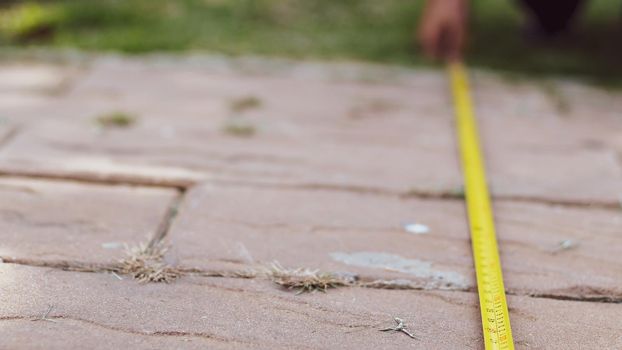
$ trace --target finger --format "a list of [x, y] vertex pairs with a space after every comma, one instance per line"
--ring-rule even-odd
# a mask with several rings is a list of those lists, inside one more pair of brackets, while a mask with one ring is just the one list
[[423, 23], [420, 27], [418, 33], [418, 42], [424, 54], [424, 55], [429, 57], [431, 56], [430, 47], [430, 41], [431, 33], [426, 24], [427, 23]]
[[453, 50], [454, 40], [454, 34], [451, 25], [445, 24], [440, 28], [438, 35], [436, 39], [435, 55], [439, 59], [446, 60]]
[[437, 29], [423, 31], [420, 39], [423, 50], [425, 55], [430, 58], [437, 59], [439, 58], [438, 53], [439, 32]]
[[458, 31], [452, 31], [451, 38], [447, 48], [446, 54], [444, 58], [450, 62], [460, 61], [462, 58], [462, 39], [463, 41], [462, 34]]
[[445, 32], [443, 36], [442, 51], [442, 58], [447, 61], [452, 62], [457, 61], [462, 59], [462, 55], [464, 43], [464, 32], [460, 25], [448, 25]]
[[468, 13], [468, 9], [466, 6], [462, 6], [461, 11], [461, 20], [453, 23], [453, 38], [454, 43], [448, 59], [455, 61], [462, 60], [464, 53], [466, 45], [467, 39], [467, 25], [466, 20]]
[[462, 60], [466, 42], [466, 31], [462, 25], [458, 24], [454, 32], [454, 43], [453, 50], [449, 59], [456, 60]]

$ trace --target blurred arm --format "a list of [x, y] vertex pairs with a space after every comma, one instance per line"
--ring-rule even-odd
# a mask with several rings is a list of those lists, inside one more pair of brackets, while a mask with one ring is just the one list
[[466, 40], [468, 8], [468, 0], [427, 0], [424, 10], [419, 29], [419, 40], [423, 48], [425, 54], [430, 57], [452, 61], [461, 59]]

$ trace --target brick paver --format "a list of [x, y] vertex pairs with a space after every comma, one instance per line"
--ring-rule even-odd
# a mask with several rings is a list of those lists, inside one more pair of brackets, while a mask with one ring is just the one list
[[[65, 64], [7, 64], [0, 68], [0, 218], [0, 344], [0, 348], [140, 348], [430, 348], [482, 348], [478, 304], [453, 126], [451, 101], [443, 72], [341, 64], [298, 63], [242, 58], [192, 57], [98, 58]], [[491, 74], [475, 73], [474, 90], [488, 165], [513, 329], [518, 348], [621, 348], [619, 323], [622, 267], [620, 196], [622, 192], [622, 101], [619, 94], [569, 82], [506, 82]], [[199, 277], [206, 274], [263, 271], [276, 260], [285, 268], [319, 269], [367, 283], [373, 281], [417, 289], [395, 290], [350, 286], [298, 295], [269, 281], [263, 273], [247, 278]], [[123, 245], [157, 240], [161, 233], [170, 248], [157, 266], [183, 273], [171, 283], [139, 283], [116, 267], [124, 256]], [[116, 110], [136, 117], [128, 127], [101, 127], [96, 117]], [[401, 317], [417, 337], [377, 331], [392, 324], [392, 317]], [[62, 271], [86, 263], [103, 264], [99, 272]]]
[[0, 230], [2, 234], [0, 245], [0, 256], [24, 259], [49, 260], [75, 260], [85, 262], [104, 263], [124, 258], [124, 244], [131, 245], [150, 240], [156, 233], [172, 202], [177, 196], [176, 191], [170, 189], [142, 188], [119, 186], [109, 186], [55, 181], [29, 180], [6, 178], [0, 180]]
[[[279, 184], [290, 183], [350, 186], [404, 192], [414, 189], [433, 191], [449, 191], [459, 186], [460, 178], [453, 142], [452, 117], [444, 103], [441, 75], [436, 77], [437, 92], [419, 86], [422, 101], [410, 99], [409, 90], [393, 86], [340, 83], [318, 79], [298, 79], [246, 76], [239, 73], [224, 77], [220, 72], [176, 70], [120, 64], [112, 67], [105, 61], [94, 67], [54, 108], [57, 118], [42, 120], [16, 137], [0, 156], [0, 170], [21, 172], [84, 173], [96, 169], [98, 173], [130, 175], [143, 174], [147, 177], [170, 177], [193, 180], [203, 177], [239, 181], [258, 181]], [[136, 126], [123, 130], [99, 130], [94, 123], [96, 115], [117, 109], [126, 110], [138, 117]], [[222, 132], [229, 120], [240, 117], [257, 130], [254, 138], [242, 138]], [[253, 111], [240, 112], [229, 106], [236, 100], [249, 96], [257, 98], [261, 105]], [[127, 84], [119, 84], [120, 79], [127, 79]]]
[[[470, 246], [463, 203], [457, 200], [409, 199], [354, 193], [337, 193], [330, 191], [206, 186], [195, 188], [188, 193], [179, 218], [171, 229], [169, 236], [175, 248], [171, 253], [183, 265], [216, 268], [224, 265], [240, 267], [277, 261], [291, 267], [306, 266], [331, 271], [348, 271], [369, 279], [413, 278], [434, 283], [442, 281], [460, 287], [475, 287]], [[507, 287], [512, 291], [524, 293], [560, 293], [578, 297], [593, 289], [591, 293], [622, 295], [618, 277], [622, 272], [622, 257], [618, 255], [620, 240], [618, 234], [622, 219], [622, 210], [572, 208], [531, 203], [502, 202], [495, 204]], [[423, 224], [429, 229], [429, 233], [410, 233], [404, 227], [409, 224]], [[561, 242], [568, 242], [568, 249], [562, 249]]]
[[[24, 320], [20, 325], [33, 334], [57, 334], [51, 345], [82, 348], [86, 344], [96, 344], [109, 334], [113, 343], [130, 336], [137, 348], [166, 347], [196, 348], [200, 346], [230, 348], [391, 348], [402, 347], [450, 349], [461, 348], [478, 348], [480, 344], [479, 313], [476, 294], [460, 292], [377, 290], [351, 288], [297, 296], [260, 281], [216, 278], [188, 278], [169, 285], [159, 284], [140, 285], [128, 280], [120, 281], [109, 275], [95, 274], [79, 274], [21, 266], [3, 266], [1, 270], [3, 294], [0, 309], [7, 323], [14, 324]], [[620, 347], [622, 340], [611, 335], [618, 325], [614, 321], [622, 310], [622, 306], [593, 303], [570, 302], [526, 297], [509, 297], [513, 324], [519, 348], [565, 348]], [[405, 334], [381, 333], [378, 329], [392, 324], [395, 315], [402, 317], [420, 340], [409, 339]], [[51, 321], [29, 321], [43, 316], [51, 304], [53, 308], [47, 316]], [[0, 344], [10, 345], [11, 337], [2, 337]], [[61, 337], [66, 337], [61, 344], [57, 339]], [[80, 334], [79, 329], [89, 330]]]
[[[302, 190], [213, 186], [207, 185], [191, 190], [181, 208], [180, 215], [171, 229], [169, 237], [175, 248], [170, 252], [183, 265], [213, 268], [226, 262], [233, 266], [268, 264], [276, 261], [286, 266], [315, 268], [327, 271], [345, 271], [359, 274], [368, 279], [417, 278], [431, 283], [446, 282], [461, 288], [473, 286], [472, 262], [468, 236], [463, 235], [466, 229], [464, 205], [458, 201], [407, 199], [386, 196], [318, 190]], [[404, 227], [409, 224], [425, 225], [430, 231], [426, 234], [407, 233]]]

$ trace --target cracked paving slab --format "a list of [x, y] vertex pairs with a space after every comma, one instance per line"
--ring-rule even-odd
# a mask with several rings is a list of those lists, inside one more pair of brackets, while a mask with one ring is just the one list
[[[435, 288], [444, 286], [461, 289], [475, 288], [471, 250], [464, 203], [458, 200], [408, 199], [318, 190], [302, 190], [205, 185], [196, 187], [188, 192], [168, 236], [173, 245], [169, 258], [181, 265], [208, 268], [237, 268], [276, 261], [289, 268], [303, 267], [327, 271], [356, 273], [367, 280], [382, 279], [404, 279], [424, 282]], [[548, 294], [580, 298], [584, 296], [603, 296], [618, 300], [622, 298], [618, 277], [622, 274], [622, 242], [618, 233], [622, 220], [622, 212], [614, 210], [577, 208], [512, 202], [494, 202], [506, 286], [510, 292], [521, 294]], [[417, 234], [405, 231], [404, 224], [424, 224], [430, 231]], [[570, 249], [559, 250], [562, 241], [574, 242]]]
[[155, 234], [171, 203], [178, 195], [176, 190], [122, 186], [87, 185], [73, 182], [32, 180], [12, 178], [1, 178], [0, 186], [0, 256], [39, 260], [76, 260], [84, 262], [107, 263], [116, 261], [124, 256], [124, 243], [131, 245], [148, 240]]
[[[54, 334], [48, 348], [82, 348], [89, 344], [99, 348], [124, 340], [136, 345], [137, 349], [172, 347], [181, 348], [212, 347], [216, 348], [311, 349], [338, 348], [349, 349], [372, 348], [425, 348], [446, 349], [482, 347], [479, 325], [479, 312], [476, 293], [428, 291], [393, 291], [352, 288], [336, 289], [328, 292], [299, 295], [284, 291], [265, 281], [216, 278], [185, 278], [173, 284], [140, 285], [130, 280], [117, 280], [106, 274], [77, 273], [15, 265], [1, 264], [0, 272], [0, 346], [18, 349], [29, 348], [28, 343], [18, 343], [12, 333], [19, 324], [18, 336], [27, 331], [31, 339]], [[618, 318], [622, 305], [587, 303], [509, 296], [509, 302], [515, 340], [519, 348], [614, 348], [622, 346]], [[414, 340], [404, 335], [379, 332], [397, 316], [402, 318], [419, 340]], [[41, 317], [49, 305], [55, 306], [46, 318], [54, 321], [25, 321]], [[106, 336], [114, 338], [102, 344]]]

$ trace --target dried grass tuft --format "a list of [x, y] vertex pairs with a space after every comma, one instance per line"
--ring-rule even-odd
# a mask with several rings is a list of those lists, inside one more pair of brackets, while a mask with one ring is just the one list
[[154, 282], [160, 282], [169, 283], [175, 280], [181, 276], [180, 271], [170, 266], [163, 261], [165, 254], [169, 247], [161, 243], [152, 246], [142, 243], [134, 247], [126, 247], [127, 257], [120, 261], [119, 273], [130, 275], [141, 283]]
[[306, 268], [288, 269], [282, 267], [279, 263], [275, 262], [269, 268], [267, 275], [273, 282], [281, 286], [290, 290], [296, 290], [298, 294], [317, 291], [326, 292], [326, 289], [352, 285], [351, 281], [332, 273], [325, 273], [318, 270], [311, 270]]

